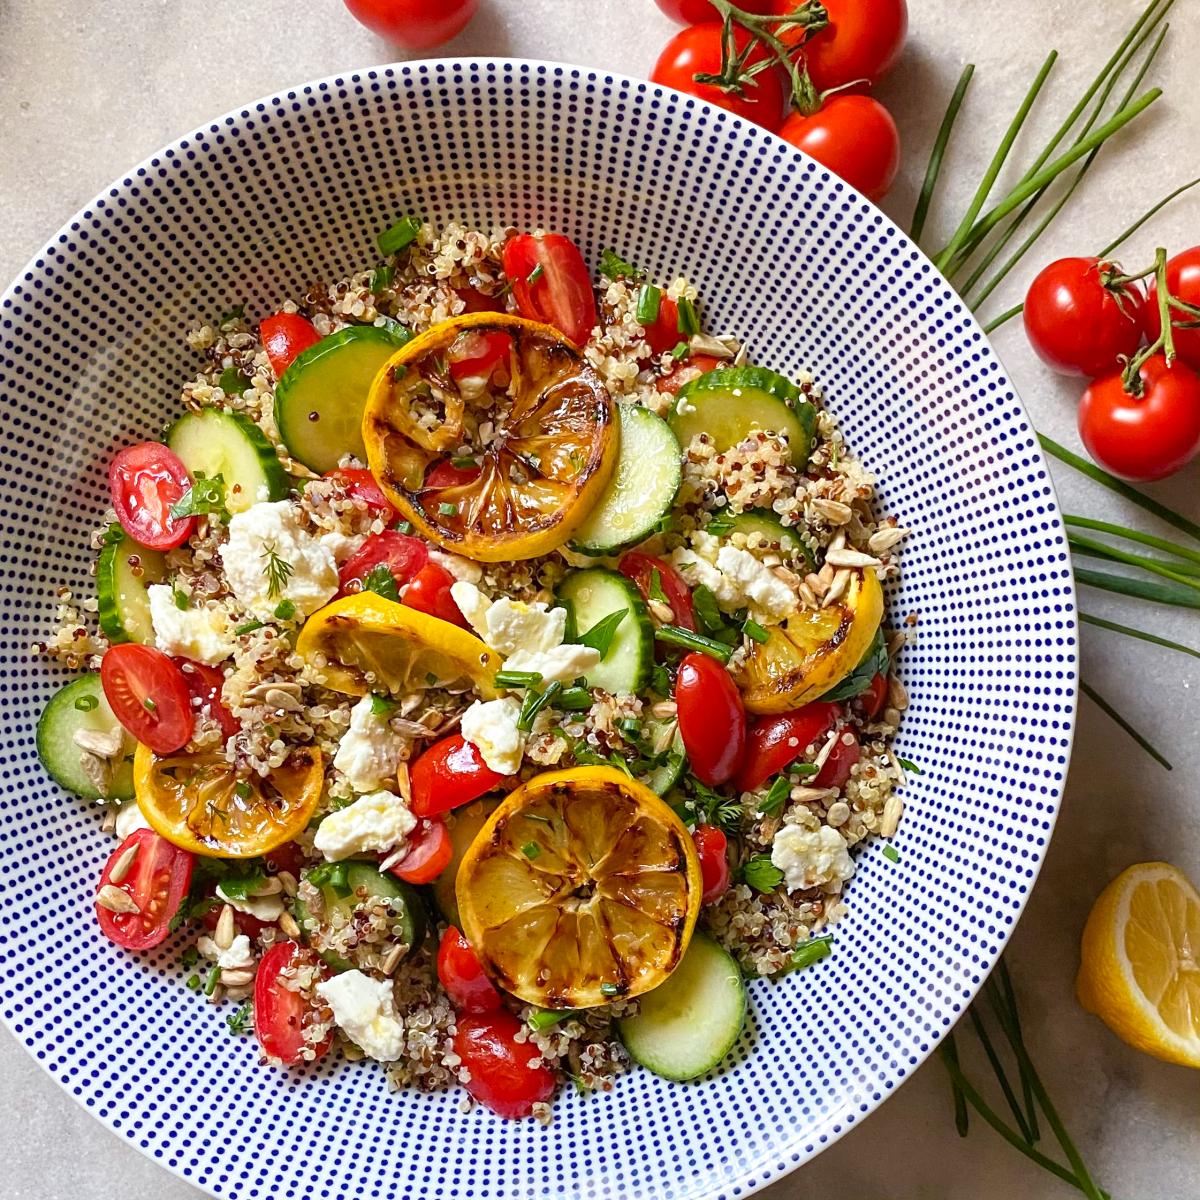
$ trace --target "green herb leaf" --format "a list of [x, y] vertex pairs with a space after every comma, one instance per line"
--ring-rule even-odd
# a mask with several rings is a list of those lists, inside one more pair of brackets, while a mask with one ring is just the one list
[[405, 216], [377, 236], [377, 242], [380, 252], [387, 257], [394, 254], [410, 245], [418, 236], [423, 224], [421, 220], [412, 216]]
[[791, 790], [791, 782], [785, 775], [780, 775], [772, 783], [765, 797], [758, 806], [759, 812], [765, 816], [776, 816], [782, 811], [785, 801], [789, 798]]
[[252, 788], [248, 782], [241, 780], [235, 784], [235, 794], [241, 799], [246, 800], [250, 798], [252, 794]]
[[741, 872], [744, 882], [759, 893], [770, 893], [782, 884], [784, 876], [782, 871], [772, 863], [770, 853], [765, 851], [752, 856], [745, 864]]
[[665, 698], [671, 696], [672, 688], [670, 675], [665, 666], [656, 663], [652, 669], [651, 687], [654, 692]]
[[247, 899], [251, 893], [255, 891], [265, 883], [265, 873], [257, 867], [241, 875], [229, 875], [222, 878], [219, 885], [221, 890], [228, 899], [243, 901]]
[[274, 611], [275, 618], [284, 621], [289, 621], [295, 618], [297, 611], [295, 604], [290, 600], [285, 599], [278, 604]]
[[614, 250], [606, 248], [601, 252], [599, 262], [599, 273], [610, 280], [624, 279], [635, 280], [641, 278], [644, 273], [639, 269], [620, 257]]
[[228, 367], [223, 370], [218, 381], [218, 385], [225, 394], [241, 396], [250, 388], [250, 381], [234, 367]]
[[622, 609], [609, 614], [598, 621], [586, 632], [578, 637], [578, 644], [597, 650], [603, 661], [610, 649], [617, 630], [625, 618], [628, 610]]
[[390, 717], [397, 707], [396, 702], [383, 695], [373, 693], [370, 697], [370, 706], [372, 715], [385, 719]]
[[562, 689], [561, 683], [554, 681], [541, 693], [531, 690], [527, 693], [521, 707], [516, 724], [519, 731], [530, 732], [538, 715], [554, 698]]
[[883, 631], [879, 629], [863, 658], [851, 673], [830, 691], [821, 696], [822, 701], [845, 700], [861, 694], [868, 689], [877, 674], [886, 674], [889, 668], [889, 663]]
[[260, 557], [264, 563], [263, 574], [267, 581], [269, 598], [276, 600], [280, 598], [286, 586], [294, 571], [293, 565], [281, 556], [273, 544], [264, 549]]
[[371, 591], [395, 603], [400, 601], [399, 589], [395, 577], [385, 564], [380, 563], [373, 567], [362, 580], [363, 589]]
[[209, 478], [197, 475], [192, 484], [169, 510], [170, 516], [181, 519], [193, 516], [212, 514], [227, 522], [229, 515], [225, 501], [225, 484], [221, 473]]
[[235, 635], [240, 636], [254, 631], [264, 627], [264, 622], [255, 619], [242, 623], [235, 627], [234, 631]]
[[652, 568], [648, 589], [648, 597], [652, 600], [670, 607], [670, 602], [663, 588], [661, 571], [657, 568]]
[[226, 1016], [226, 1023], [231, 1034], [242, 1035], [249, 1032], [251, 1028], [251, 1019], [253, 1015], [253, 1002], [246, 999], [235, 1012]]
[[172, 585], [172, 597], [176, 607], [182, 611], [187, 611], [190, 606], [190, 596], [176, 585]]
[[900, 860], [899, 852], [891, 844], [887, 844], [882, 849], [883, 856], [893, 863], [898, 863]]
[[198, 949], [194, 945], [186, 948], [180, 957], [180, 966], [185, 970], [194, 967], [198, 961], [199, 957]]
[[903, 769], [908, 773], [922, 776], [925, 772], [914, 763], [900, 756], [897, 760]]
[[700, 584], [695, 587], [692, 592], [693, 607], [703, 632], [711, 635], [724, 630], [726, 623], [717, 603], [714, 593], [707, 586]]

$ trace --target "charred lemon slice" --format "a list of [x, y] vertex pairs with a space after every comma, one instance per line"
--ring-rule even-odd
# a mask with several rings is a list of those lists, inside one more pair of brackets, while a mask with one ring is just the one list
[[428, 687], [472, 688], [488, 700], [498, 695], [492, 681], [502, 664], [500, 658], [480, 639], [454, 625], [365, 590], [333, 602], [314, 613], [304, 625], [297, 641], [296, 651], [307, 661], [319, 682], [333, 690], [359, 696], [374, 692], [405, 693]]
[[677, 816], [650, 790], [612, 767], [584, 767], [538, 775], [503, 801], [476, 836], [459, 866], [456, 891], [462, 928], [489, 976], [502, 988], [527, 1002], [554, 1009], [594, 1007], [647, 992], [665, 980], [679, 963], [690, 940], [700, 907], [703, 886], [693, 841]]
[[135, 793], [140, 810], [156, 832], [180, 848], [205, 856], [247, 858], [261, 855], [295, 838], [307, 825], [320, 799], [323, 783], [323, 764], [321, 752], [315, 747], [300, 748], [264, 779], [254, 774], [242, 779], [220, 753], [180, 754], [159, 757], [144, 744], [138, 744], [134, 758]]
[[[597, 502], [613, 470], [618, 445], [613, 401], [600, 377], [577, 348], [551, 327], [506, 314], [468, 314], [435, 326], [397, 352], [375, 378], [364, 414], [362, 430], [370, 468], [388, 497], [428, 540], [479, 561], [493, 562], [532, 558], [564, 544]], [[455, 368], [475, 361], [488, 363], [484, 376], [464, 376]], [[469, 454], [478, 468], [460, 465], [462, 454]], [[488, 346], [499, 346], [492, 361]]]
[[753, 644], [743, 665], [734, 673], [748, 711], [767, 714], [789, 711], [810, 702], [832, 689], [860, 663], [869, 649], [883, 616], [883, 592], [873, 571], [856, 572], [842, 601], [818, 610], [805, 609], [779, 626], [771, 627], [767, 641]]

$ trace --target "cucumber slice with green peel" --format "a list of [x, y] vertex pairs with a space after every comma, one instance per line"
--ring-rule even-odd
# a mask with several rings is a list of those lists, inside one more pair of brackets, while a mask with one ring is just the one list
[[[147, 588], [150, 584], [160, 583], [166, 578], [167, 570], [164, 556], [158, 551], [142, 546], [127, 535], [118, 523], [109, 527], [97, 564], [96, 577], [98, 601], [98, 620], [101, 629], [111, 643], [135, 642], [153, 646], [155, 639]], [[136, 559], [138, 574], [134, 573], [130, 558]]]
[[[427, 920], [423, 902], [412, 886], [392, 875], [382, 873], [366, 862], [352, 860], [341, 863], [331, 863], [315, 869], [323, 904], [319, 914], [312, 912], [304, 901], [298, 897], [295, 902], [295, 916], [306, 940], [326, 963], [338, 972], [352, 969], [356, 965], [334, 948], [336, 937], [352, 925], [356, 907], [381, 900], [389, 904], [397, 920], [396, 941], [406, 943], [409, 955], [419, 947], [426, 933]], [[315, 873], [311, 871], [305, 874], [306, 880]]]
[[290, 481], [272, 445], [260, 428], [246, 414], [214, 408], [187, 413], [176, 421], [167, 434], [167, 444], [194, 477], [201, 474], [210, 480], [220, 476], [225, 486], [225, 506], [231, 514], [244, 511], [260, 501], [276, 501], [286, 498], [290, 490]]
[[803, 542], [795, 531], [784, 526], [772, 512], [756, 509], [733, 515], [720, 514], [706, 527], [707, 531], [722, 537], [729, 538], [739, 534], [748, 537], [754, 534], [760, 535], [765, 541], [755, 541], [754, 549], [772, 550], [787, 554], [798, 554], [804, 556], [811, 570], [816, 567], [812, 552]]
[[326, 337], [303, 352], [288, 366], [276, 388], [274, 410], [281, 439], [292, 457], [322, 475], [336, 467], [343, 456], [350, 453], [363, 462], [367, 461], [361, 430], [363, 412], [373, 382], [380, 369], [411, 337], [402, 326], [382, 327], [372, 326], [352, 326]]
[[755, 431], [767, 430], [787, 436], [792, 464], [798, 469], [805, 468], [810, 453], [816, 422], [815, 408], [803, 396], [799, 388], [784, 376], [762, 367], [721, 367], [705, 373], [680, 389], [668, 422], [685, 451], [697, 434], [706, 433], [713, 439], [718, 452], [729, 450]]
[[[36, 730], [36, 747], [41, 762], [53, 780], [64, 788], [86, 799], [131, 799], [134, 795], [133, 770], [134, 739], [124, 731], [108, 704], [98, 674], [90, 673], [65, 685], [49, 701], [38, 722]], [[103, 794], [83, 768], [83, 749], [75, 739], [76, 732], [85, 730], [107, 737], [119, 732], [123, 739], [118, 755], [114, 758], [111, 782]]]
[[620, 1037], [632, 1058], [655, 1074], [677, 1082], [695, 1079], [718, 1066], [736, 1043], [744, 1027], [747, 1005], [746, 987], [738, 964], [720, 945], [704, 933], [696, 932], [679, 966], [660, 986], [640, 997], [638, 1014], [616, 1021]]
[[607, 555], [646, 539], [672, 509], [682, 478], [680, 445], [666, 422], [647, 409], [635, 404], [620, 404], [617, 409], [619, 418], [619, 449], [616, 468], [603, 494], [581, 527], [575, 533], [572, 544], [576, 550], [589, 555]]
[[570, 615], [569, 625], [578, 640], [602, 620], [617, 611], [625, 614], [616, 629], [606, 654], [586, 676], [587, 687], [601, 688], [611, 693], [636, 693], [648, 686], [654, 663], [654, 641], [653, 628], [646, 606], [632, 581], [612, 570], [596, 567], [570, 572], [558, 587], [556, 595]]
[[680, 779], [686, 766], [687, 758], [682, 736], [677, 729], [664, 761], [645, 776], [643, 782], [660, 797], [667, 795]]

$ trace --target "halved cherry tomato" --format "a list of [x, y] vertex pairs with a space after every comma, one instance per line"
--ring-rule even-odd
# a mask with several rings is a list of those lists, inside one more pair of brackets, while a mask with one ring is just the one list
[[[102, 872], [98, 890], [113, 886], [131, 898], [138, 912], [115, 912], [97, 902], [96, 911], [101, 929], [110, 940], [127, 949], [140, 950], [156, 946], [166, 939], [170, 931], [170, 924], [190, 886], [193, 867], [193, 855], [176, 847], [151, 829], [141, 828], [132, 832], [109, 858]], [[112, 879], [113, 869], [132, 849], [135, 855], [118, 882]]]
[[298, 355], [321, 340], [321, 336], [308, 320], [296, 313], [281, 312], [266, 318], [260, 323], [260, 336], [269, 360], [277, 379], [281, 378], [287, 368]]
[[110, 707], [127, 731], [159, 755], [171, 754], [183, 747], [191, 737], [194, 725], [188, 685], [180, 668], [173, 660], [159, 650], [135, 643], [124, 643], [110, 647], [101, 661], [101, 682]]
[[881, 673], [877, 673], [872, 679], [867, 688], [851, 703], [858, 704], [867, 720], [876, 720], [882, 713], [886, 705], [888, 686], [886, 677]]
[[722, 360], [708, 354], [696, 353], [686, 358], [666, 376], [656, 383], [657, 391], [675, 394], [686, 384], [721, 365]]
[[367, 577], [381, 565], [391, 574], [398, 588], [410, 582], [428, 562], [428, 547], [419, 539], [390, 529], [381, 533], [370, 535], [356, 551], [342, 565], [339, 571], [339, 597], [361, 591]]
[[501, 1008], [503, 1003], [500, 993], [485, 974], [471, 945], [457, 928], [450, 926], [442, 936], [437, 957], [437, 972], [439, 981], [459, 1012], [474, 1014], [493, 1012]]
[[746, 738], [746, 717], [740, 692], [726, 669], [714, 659], [702, 653], [690, 653], [680, 662], [675, 688], [679, 730], [693, 772], [700, 781], [710, 787], [719, 786], [733, 777], [742, 761]]
[[792, 712], [761, 718], [749, 731], [745, 756], [734, 785], [739, 792], [754, 791], [826, 737], [840, 716], [841, 709], [836, 703], [817, 701]]
[[424, 478], [423, 485], [424, 489], [436, 489], [462, 486], [474, 482], [481, 473], [481, 467], [457, 467], [449, 460], [441, 460], [432, 466]]
[[404, 857], [389, 868], [390, 872], [406, 882], [419, 885], [432, 882], [448, 865], [453, 853], [453, 844], [445, 822], [439, 819], [423, 819], [409, 836], [410, 849]]
[[696, 827], [692, 835], [699, 858], [703, 883], [702, 903], [707, 904], [717, 899], [728, 890], [731, 880], [731, 872], [727, 855], [727, 839], [725, 833], [715, 826], [701, 824]]
[[697, 629], [690, 589], [684, 579], [671, 564], [662, 559], [635, 551], [630, 551], [622, 556], [618, 563], [618, 570], [635, 583], [645, 600], [649, 601], [656, 571], [662, 595], [673, 613], [673, 624], [693, 632]]
[[416, 759], [410, 770], [412, 793], [411, 812], [418, 817], [431, 817], [466, 804], [495, 789], [506, 777], [490, 769], [484, 762], [477, 749], [459, 734], [453, 734], [433, 744]]
[[513, 345], [512, 337], [503, 331], [484, 331], [470, 330], [461, 334], [451, 344], [446, 354], [450, 375], [456, 381], [466, 378], [488, 378], [498, 364], [508, 361]]
[[[292, 941], [283, 941], [273, 945], [262, 958], [255, 978], [254, 1001], [255, 1032], [265, 1055], [290, 1067], [319, 1059], [328, 1051], [332, 1043], [332, 1029], [324, 1039], [314, 1044], [305, 1038], [305, 1031], [321, 1020], [322, 1014], [317, 1005], [303, 993], [284, 986], [279, 977], [281, 973], [303, 967], [314, 971], [314, 980], [329, 979], [330, 971], [312, 952]], [[312, 1059], [305, 1058], [305, 1050], [312, 1050]]]
[[450, 590], [456, 578], [438, 563], [428, 563], [411, 579], [402, 596], [403, 603], [409, 607], [466, 629], [471, 628], [452, 597]]
[[881, 200], [890, 189], [900, 165], [900, 138], [895, 122], [886, 108], [872, 97], [841, 93], [828, 98], [819, 110], [810, 115], [794, 112], [783, 123], [778, 135], [816, 160], [873, 201]]
[[861, 746], [857, 736], [851, 729], [844, 729], [837, 738], [830, 753], [818, 774], [814, 777], [812, 786], [819, 788], [842, 788], [850, 777], [852, 767], [858, 762], [861, 756]]
[[184, 465], [171, 450], [158, 442], [145, 442], [120, 450], [114, 458], [109, 468], [109, 487], [114, 510], [124, 531], [141, 545], [162, 550], [173, 548], [183, 543], [193, 532], [196, 522], [194, 517], [177, 518], [170, 515], [170, 509], [191, 486], [191, 479]]
[[487, 295], [472, 287], [456, 289], [456, 293], [464, 304], [466, 313], [489, 312], [505, 312], [505, 307], [504, 295]]
[[300, 846], [295, 842], [287, 842], [272, 849], [265, 854], [264, 861], [268, 873], [273, 874], [285, 871], [298, 878], [307, 863], [306, 857]]
[[502, 251], [502, 263], [520, 314], [529, 319], [552, 325], [578, 346], [586, 344], [597, 321], [596, 306], [589, 273], [581, 253], [571, 240], [562, 235], [549, 233], [540, 235], [518, 234], [507, 240]]
[[655, 354], [660, 354], [672, 349], [687, 338], [680, 332], [678, 325], [678, 304], [664, 294], [661, 298], [657, 317], [655, 321], [645, 327], [645, 338]]
[[326, 474], [325, 478], [339, 482], [349, 496], [363, 502], [371, 513], [378, 515], [387, 525], [396, 519], [397, 512], [387, 499], [371, 472], [365, 468], [339, 468]]
[[515, 1119], [529, 1116], [535, 1104], [547, 1101], [552, 1096], [558, 1081], [556, 1074], [543, 1063], [530, 1067], [530, 1061], [538, 1061], [536, 1047], [528, 1041], [519, 1041], [516, 1035], [525, 1027], [508, 1009], [500, 1009], [492, 1013], [462, 1016], [458, 1021], [453, 1047], [471, 1076], [464, 1086], [472, 1097], [500, 1116]]
[[225, 705], [222, 698], [224, 675], [219, 667], [195, 662], [186, 658], [176, 657], [173, 661], [179, 666], [192, 699], [199, 702], [199, 711], [206, 712], [218, 723], [226, 740], [240, 732], [240, 724]]

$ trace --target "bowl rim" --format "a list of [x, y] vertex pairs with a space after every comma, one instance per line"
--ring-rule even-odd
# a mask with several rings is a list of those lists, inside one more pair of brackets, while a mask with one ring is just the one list
[[[149, 174], [157, 160], [253, 115], [253, 110], [305, 94], [430, 68], [500, 69], [504, 66], [529, 68], [538, 74], [574, 73], [676, 98], [748, 132], [770, 135], [769, 130], [701, 98], [655, 82], [607, 68], [557, 60], [504, 55], [457, 55], [413, 58], [340, 71], [287, 86], [235, 106], [186, 131], [141, 159], [80, 206], [27, 261], [0, 294], [0, 306], [19, 300], [17, 288], [33, 279], [46, 261], [98, 207], [104, 210], [142, 173]], [[961, 1021], [1008, 947], [1039, 880], [1057, 825], [1067, 785], [1078, 722], [1080, 665], [1077, 649], [1063, 679], [1062, 779], [1053, 792], [1054, 807], [1032, 877], [1014, 906], [1011, 921], [996, 935], [997, 951], [992, 962], [980, 971], [952, 1024], [930, 1031], [924, 1052], [918, 1051], [899, 1082], [876, 1098], [864, 1100], [858, 1111], [812, 1137], [812, 1150], [804, 1149], [809, 1133], [773, 1144], [774, 1155], [723, 1179], [703, 1194], [703, 1200], [752, 1195], [797, 1171], [862, 1124], [914, 1077]], [[1041, 468], [1049, 491], [1047, 517], [1065, 544], [1066, 531], [1057, 490], [1030, 413], [979, 319], [916, 241], [885, 212], [846, 181], [839, 181], [853, 199], [871, 206], [878, 218], [899, 237], [904, 248], [919, 255], [916, 265], [928, 265], [939, 283], [959, 301], [968, 332], [976, 332], [1001, 369], [1001, 377], [1012, 393], [1012, 402], [1034, 435], [1029, 471]], [[7, 1014], [0, 1010], [0, 1019], [16, 1041], [58, 1087], [126, 1146], [208, 1196], [237, 1197], [237, 1191], [215, 1192], [144, 1147], [71, 1090], [65, 1078], [60, 1079], [16, 1030]], [[1068, 554], [1062, 586], [1063, 635], [1079, 643], [1078, 595], [1072, 560]], [[834, 172], [780, 138], [781, 149], [815, 170], [834, 176]]]

